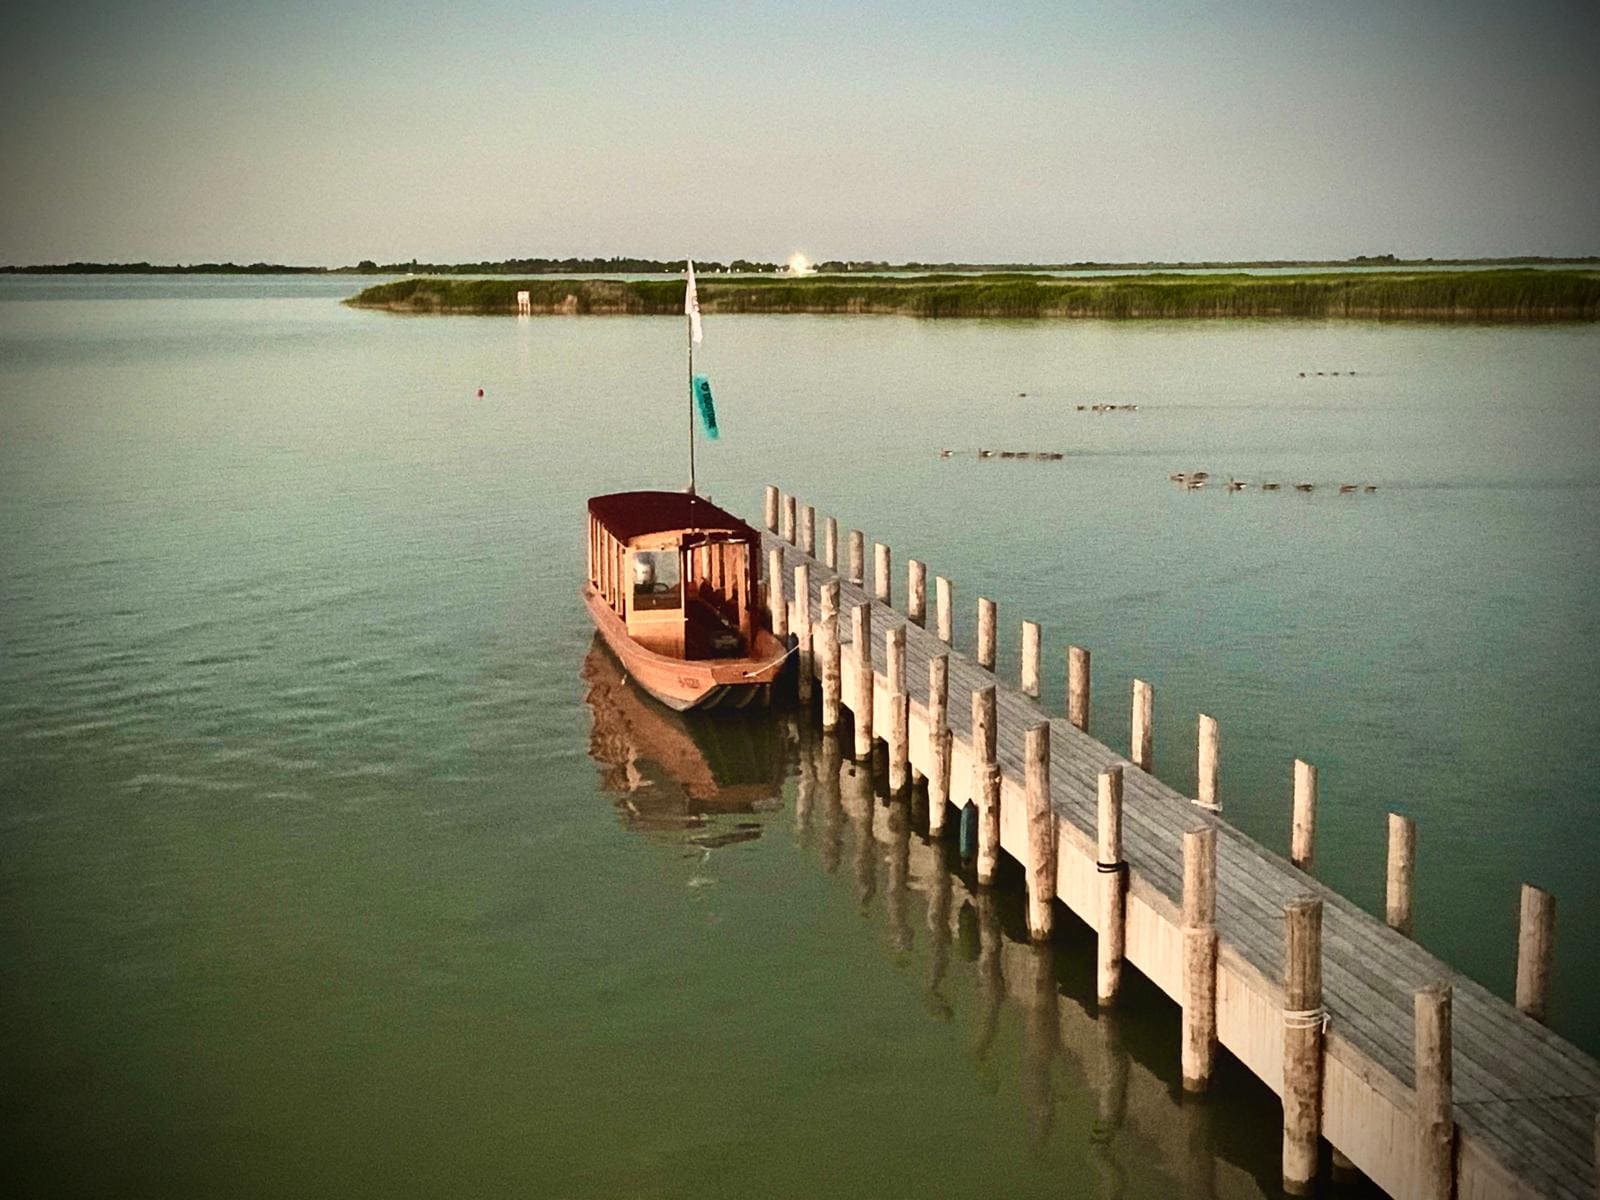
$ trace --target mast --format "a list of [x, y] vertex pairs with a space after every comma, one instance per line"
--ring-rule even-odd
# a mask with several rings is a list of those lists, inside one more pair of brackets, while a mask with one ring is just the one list
[[[696, 496], [695, 447], [695, 408], [693, 357], [694, 340], [692, 316], [686, 310], [687, 347], [688, 355], [688, 431], [690, 480], [688, 492], [691, 497]], [[685, 286], [692, 288], [692, 281]]]

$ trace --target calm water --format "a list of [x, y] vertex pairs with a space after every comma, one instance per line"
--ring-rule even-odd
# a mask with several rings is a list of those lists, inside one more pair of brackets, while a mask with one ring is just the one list
[[[400, 318], [339, 307], [359, 279], [0, 280], [0, 849], [4, 1175], [50, 1193], [650, 1196], [884, 1194], [1260, 1195], [1275, 1191], [1278, 1108], [1268, 1092], [1231, 1074], [1211, 1106], [1177, 1103], [1177, 1012], [1139, 985], [1117, 1020], [1095, 1019], [1091, 941], [1077, 926], [1043, 957], [1021, 945], [1016, 888], [984, 899], [918, 834], [918, 812], [873, 801], [809, 731], [783, 720], [710, 727], [668, 717], [620, 684], [577, 602], [583, 499], [601, 490], [683, 482], [682, 326], [672, 319]], [[750, 514], [772, 480], [955, 579], [965, 645], [978, 592], [1001, 599], [1004, 670], [1016, 670], [1015, 619], [1044, 623], [1050, 705], [1061, 706], [1066, 640], [1093, 648], [1095, 732], [1124, 747], [1129, 677], [1155, 681], [1157, 773], [1190, 788], [1196, 711], [1221, 720], [1226, 812], [1268, 845], [1286, 845], [1292, 756], [1322, 768], [1318, 873], [1371, 909], [1381, 906], [1384, 812], [1419, 820], [1418, 937], [1502, 993], [1511, 989], [1518, 881], [1531, 879], [1559, 897], [1555, 1027], [1600, 1051], [1600, 1013], [1582, 1002], [1600, 960], [1600, 538], [1600, 336], [1592, 327], [1458, 328], [1302, 323], [1047, 324], [741, 316], [711, 320], [701, 364], [715, 381], [725, 439], [700, 451], [703, 489]], [[1175, 490], [1169, 472], [1318, 483], [1313, 494]], [[977, 446], [1062, 449], [1062, 462], [978, 462]], [[1075, 405], [1110, 402], [1139, 411], [1094, 416]], [[1375, 482], [1376, 494], [1336, 495], [1341, 482]]]

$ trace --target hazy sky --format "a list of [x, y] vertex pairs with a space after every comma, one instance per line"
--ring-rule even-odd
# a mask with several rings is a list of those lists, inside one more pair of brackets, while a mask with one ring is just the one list
[[463, 260], [531, 255], [788, 256], [986, 261], [1600, 253], [1600, 2], [1593, 0], [1164, 3], [958, 4], [505, 3], [500, 0], [263, 0], [259, 3], [10, 1], [0, 23], [0, 262], [225, 259], [340, 264], [366, 259]]

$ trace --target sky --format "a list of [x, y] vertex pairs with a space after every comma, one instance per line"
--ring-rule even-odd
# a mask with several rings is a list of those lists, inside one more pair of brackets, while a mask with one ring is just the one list
[[0, 263], [229, 260], [338, 265], [361, 261], [472, 261], [534, 256], [731, 257], [1012, 262], [1600, 254], [1600, 5], [1597, 0], [1145, 3], [604, 3], [480, 0], [10, 1], [0, 17]]

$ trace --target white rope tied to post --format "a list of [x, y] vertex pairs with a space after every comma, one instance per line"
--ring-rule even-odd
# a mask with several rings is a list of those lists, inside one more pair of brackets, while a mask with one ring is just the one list
[[1205, 811], [1216, 813], [1221, 813], [1221, 803], [1207, 803], [1198, 799], [1192, 801], [1193, 805]]
[[798, 642], [782, 654], [754, 669], [743, 673], [742, 678], [748, 678], [753, 677], [784, 661], [792, 655], [798, 653], [800, 647]]
[[1283, 1010], [1284, 1025], [1285, 1029], [1311, 1029], [1320, 1027], [1321, 1033], [1326, 1034], [1332, 1017], [1324, 1006], [1303, 1010]]

